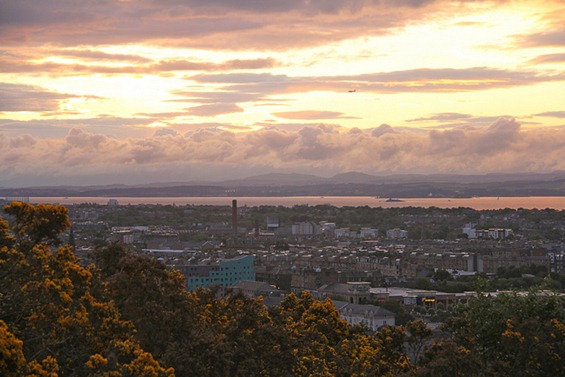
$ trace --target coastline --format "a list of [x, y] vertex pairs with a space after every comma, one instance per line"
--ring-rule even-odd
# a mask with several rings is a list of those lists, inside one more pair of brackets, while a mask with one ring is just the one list
[[45, 203], [69, 205], [88, 203], [106, 205], [111, 198], [117, 200], [119, 205], [201, 205], [230, 206], [232, 200], [237, 200], [239, 206], [283, 206], [308, 205], [312, 206], [319, 205], [330, 205], [338, 207], [350, 206], [354, 207], [361, 206], [390, 208], [401, 207], [426, 207], [451, 208], [466, 207], [478, 210], [515, 209], [544, 209], [565, 210], [565, 196], [492, 197], [450, 198], [437, 198], [433, 197], [421, 198], [397, 198], [393, 201], [388, 201], [388, 198], [369, 196], [276, 196], [269, 197], [265, 196], [256, 197], [242, 196], [158, 197], [30, 197], [29, 202], [34, 203]]

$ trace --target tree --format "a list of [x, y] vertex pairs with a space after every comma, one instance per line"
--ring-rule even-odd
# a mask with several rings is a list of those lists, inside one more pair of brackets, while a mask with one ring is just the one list
[[22, 202], [13, 202], [3, 208], [4, 212], [14, 218], [14, 225], [11, 227], [15, 234], [20, 248], [24, 250], [28, 250], [40, 243], [56, 246], [60, 245], [59, 235], [71, 226], [67, 214], [67, 209], [62, 206], [56, 206], [48, 204], [39, 204], [35, 206]]
[[438, 270], [434, 272], [433, 277], [432, 275], [433, 280], [437, 281], [444, 282], [448, 280], [453, 280], [453, 278], [451, 275], [447, 270], [443, 269], [438, 269]]
[[408, 352], [412, 359], [414, 364], [417, 364], [432, 335], [432, 332], [422, 320], [418, 320], [416, 321], [411, 321], [406, 324], [406, 331], [408, 334], [406, 340]]
[[295, 359], [291, 342], [289, 338], [280, 325], [274, 322], [270, 316], [267, 307], [259, 300], [248, 298], [238, 294], [220, 301], [218, 306], [212, 313], [217, 333], [216, 345], [211, 352], [213, 359], [224, 362], [216, 362], [210, 366], [216, 375], [243, 376], [257, 375], [274, 376], [285, 376], [292, 375], [292, 369]]
[[19, 376], [39, 377], [43, 376], [48, 377], [56, 376], [59, 368], [55, 359], [51, 357], [46, 358], [41, 364], [35, 361], [28, 363], [25, 358], [23, 351], [23, 342], [11, 333], [7, 325], [4, 321], [0, 320], [0, 375], [7, 377], [21, 377]]
[[432, 284], [428, 278], [420, 277], [416, 279], [415, 285], [417, 289], [421, 289], [426, 290], [432, 289]]
[[460, 305], [454, 308], [453, 316], [446, 321], [445, 329], [449, 335], [448, 340], [431, 348], [427, 353], [423, 365], [430, 373], [434, 371], [441, 375], [440, 367], [442, 358], [461, 359], [463, 355], [486, 374], [516, 376], [548, 375], [565, 375], [565, 364], [562, 359], [565, 348], [565, 312], [564, 301], [562, 297], [545, 291], [533, 290], [526, 295], [515, 293], [501, 294], [494, 298], [480, 294], [466, 305]]
[[481, 377], [490, 375], [483, 367], [476, 354], [471, 352], [470, 350], [451, 341], [447, 340], [434, 343], [431, 347], [426, 350], [423, 359], [413, 375], [420, 377]]
[[[21, 342], [21, 349], [27, 364], [22, 366], [23, 373], [58, 375], [94, 375], [100, 372], [88, 362], [95, 359], [108, 361], [104, 363], [107, 372], [116, 375], [137, 375], [172, 376], [174, 371], [164, 369], [133, 340], [133, 328], [130, 322], [122, 320], [114, 304], [107, 299], [107, 293], [95, 268], [83, 268], [69, 246], [52, 249], [57, 242], [59, 234], [69, 225], [65, 209], [55, 206], [32, 206], [21, 203], [14, 203], [5, 209], [17, 218], [13, 227], [17, 241], [13, 247], [4, 246], [0, 250], [0, 265], [2, 269], [2, 283], [0, 287], [0, 318], [10, 331], [4, 331], [3, 337], [14, 344]], [[0, 236], [6, 242], [5, 231]], [[8, 332], [17, 339], [13, 342]], [[6, 369], [13, 368], [9, 364]]]
[[[385, 327], [375, 336], [357, 332], [353, 333], [348, 337], [341, 341], [336, 349], [337, 353], [337, 369], [335, 375], [340, 377], [361, 376], [396, 376], [402, 373], [408, 373], [412, 369], [407, 357], [401, 349], [402, 345], [396, 341], [403, 339], [404, 334], [401, 327], [397, 327], [391, 333], [392, 328]], [[398, 352], [389, 352], [390, 348]]]
[[164, 264], [151, 258], [135, 255], [126, 251], [120, 245], [111, 245], [98, 251], [95, 255], [95, 260], [106, 262], [101, 265], [103, 274], [107, 276], [108, 285], [111, 295], [123, 316], [132, 322], [137, 329], [136, 338], [144, 349], [150, 352], [164, 364], [175, 368], [181, 376], [191, 371], [204, 373], [207, 367], [206, 359], [202, 353], [214, 346], [213, 334], [204, 330], [208, 327], [204, 322], [207, 315], [206, 297], [199, 298], [185, 289], [185, 279], [177, 270], [167, 270]]
[[9, 233], [9, 227], [8, 222], [1, 218], [0, 219], [0, 248], [7, 247], [11, 247], [15, 244], [15, 240]]
[[23, 352], [23, 342], [10, 332], [5, 322], [0, 320], [0, 371], [4, 377], [15, 377], [28, 374], [31, 367], [26, 361]]
[[179, 375], [238, 376], [259, 375], [286, 376], [291, 374], [292, 360], [292, 350], [284, 333], [272, 322], [267, 309], [260, 301], [237, 295], [220, 300], [215, 298], [214, 292], [201, 290], [189, 293], [185, 288], [185, 279], [178, 271], [169, 269], [159, 261], [130, 253], [119, 245], [112, 245], [98, 250], [94, 256], [106, 279], [112, 297], [125, 318], [132, 321], [136, 328], [136, 338], [145, 350], [150, 351], [160, 363], [174, 368]]
[[380, 306], [394, 313], [395, 317], [395, 321], [396, 325], [404, 326], [410, 321], [414, 320], [414, 316], [406, 312], [405, 308], [403, 304], [396, 300], [388, 300], [376, 303], [376, 305]]
[[290, 345], [293, 349], [294, 363], [290, 375], [301, 376], [370, 376], [374, 375], [385, 376], [391, 376], [410, 370], [410, 364], [403, 349], [404, 333], [402, 328], [384, 327], [375, 335], [368, 334], [364, 328], [360, 326], [350, 327], [346, 322], [339, 318], [339, 312], [330, 300], [320, 301], [314, 299], [310, 293], [304, 292], [299, 296], [292, 294], [286, 296], [279, 306], [269, 309], [274, 321], [282, 325], [282, 329], [290, 340]]
[[117, 273], [120, 267], [120, 260], [130, 253], [128, 251], [124, 246], [117, 243], [113, 243], [109, 245], [105, 245], [97, 247], [93, 255], [93, 258], [96, 265], [100, 270], [104, 279]]
[[292, 375], [301, 376], [311, 375], [330, 376], [335, 365], [335, 345], [347, 334], [348, 328], [346, 322], [339, 318], [339, 313], [329, 299], [323, 302], [315, 300], [310, 293], [304, 292], [298, 297], [293, 294], [287, 296], [278, 307], [272, 309], [271, 312], [274, 318], [284, 324], [284, 330], [290, 337], [295, 356], [295, 361], [293, 366]]

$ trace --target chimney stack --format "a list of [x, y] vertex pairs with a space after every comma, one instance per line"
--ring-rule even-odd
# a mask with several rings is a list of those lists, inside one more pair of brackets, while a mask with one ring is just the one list
[[237, 212], [237, 200], [232, 200], [232, 225], [233, 231], [235, 236], [237, 236], [237, 223], [238, 219]]

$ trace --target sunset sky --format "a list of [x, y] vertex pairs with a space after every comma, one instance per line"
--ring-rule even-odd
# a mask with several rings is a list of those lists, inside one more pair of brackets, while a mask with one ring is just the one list
[[548, 172], [565, 169], [565, 1], [301, 0], [132, 0], [112, 1], [0, 0], [0, 187], [43, 185], [216, 181], [273, 172], [315, 174], [324, 177], [351, 170], [377, 175], [412, 173], [483, 174], [501, 172]]

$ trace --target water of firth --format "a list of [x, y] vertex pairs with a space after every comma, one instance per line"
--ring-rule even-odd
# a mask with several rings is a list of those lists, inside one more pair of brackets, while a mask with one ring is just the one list
[[[515, 209], [521, 208], [528, 209], [544, 209], [549, 208], [557, 210], [565, 210], [565, 197], [484, 197], [462, 198], [436, 198], [432, 197], [422, 198], [383, 198], [367, 196], [292, 196], [290, 197], [115, 197], [120, 205], [154, 204], [169, 205], [198, 205], [231, 206], [233, 200], [237, 200], [238, 206], [256, 206], [269, 205], [291, 207], [295, 205], [311, 205], [311, 206], [328, 204], [338, 207], [351, 206], [355, 207], [362, 206], [390, 208], [411, 206], [416, 207], [431, 207], [448, 208], [467, 207], [479, 210], [502, 209], [506, 208]], [[68, 205], [84, 203], [107, 204], [110, 198], [106, 197], [32, 197], [29, 202], [36, 203], [47, 203]]]

